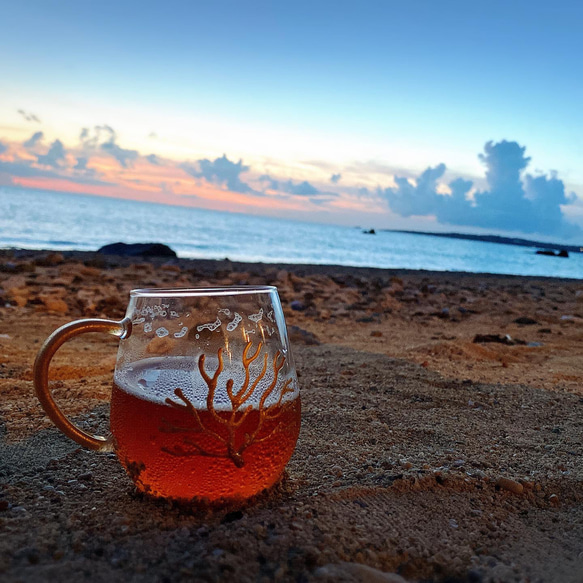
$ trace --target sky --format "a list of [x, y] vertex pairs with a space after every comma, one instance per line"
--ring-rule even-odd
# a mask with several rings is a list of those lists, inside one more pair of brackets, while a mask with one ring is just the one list
[[0, 185], [81, 193], [341, 224], [381, 228], [525, 234], [567, 241], [583, 241], [583, 21], [583, 3], [558, 1], [362, 1], [317, 0], [288, 2], [188, 1], [0, 0]]

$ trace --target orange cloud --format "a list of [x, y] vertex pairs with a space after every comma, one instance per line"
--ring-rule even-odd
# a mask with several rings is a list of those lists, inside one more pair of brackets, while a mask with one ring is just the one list
[[152, 155], [144, 156], [133, 150], [127, 150], [118, 145], [115, 131], [107, 125], [93, 131], [83, 130], [79, 144], [74, 147], [59, 145], [59, 156], [50, 156], [50, 150], [56, 141], [43, 140], [26, 147], [23, 143], [11, 142], [0, 159], [0, 173], [5, 181], [27, 188], [76, 193], [235, 212], [249, 212], [276, 216], [291, 211], [302, 214], [314, 210], [323, 211], [336, 194], [325, 192], [303, 180], [276, 177], [268, 184], [241, 162], [234, 163], [225, 156], [212, 160], [199, 160], [192, 162], [177, 162]]

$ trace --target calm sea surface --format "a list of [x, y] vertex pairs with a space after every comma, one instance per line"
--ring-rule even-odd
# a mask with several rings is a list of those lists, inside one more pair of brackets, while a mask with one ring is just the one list
[[573, 254], [567, 259], [535, 255], [534, 248], [380, 231], [375, 236], [362, 234], [362, 229], [309, 223], [99, 197], [0, 187], [0, 247], [66, 250], [97, 250], [100, 246], [114, 242], [162, 242], [174, 249], [180, 257], [219, 259], [228, 258], [235, 261], [323, 264], [475, 272], [577, 278], [583, 278], [583, 254]]

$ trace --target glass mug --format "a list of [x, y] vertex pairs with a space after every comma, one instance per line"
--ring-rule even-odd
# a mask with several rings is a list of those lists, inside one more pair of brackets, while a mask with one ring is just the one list
[[[94, 319], [79, 320], [62, 326], [46, 340], [35, 361], [34, 378], [37, 395], [45, 411], [58, 428], [79, 444], [95, 450], [114, 451], [139, 490], [156, 497], [213, 502], [248, 498], [273, 485], [281, 475], [294, 450], [300, 428], [300, 393], [283, 314], [276, 288], [271, 286], [243, 286], [237, 287], [185, 289], [143, 289], [131, 291], [126, 317], [120, 321]], [[59, 347], [70, 338], [86, 332], [105, 332], [120, 338], [113, 383], [110, 414], [111, 437], [88, 435], [61, 412], [52, 397], [48, 385], [50, 361]]]

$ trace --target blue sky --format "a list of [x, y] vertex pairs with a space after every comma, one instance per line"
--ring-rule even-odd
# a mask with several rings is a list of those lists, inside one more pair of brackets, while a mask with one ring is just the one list
[[[265, 205], [266, 212], [275, 213], [282, 199], [298, 217], [311, 212], [307, 204], [317, 204], [317, 219], [344, 223], [353, 212], [379, 219], [382, 208], [386, 226], [443, 225], [430, 214], [404, 218], [380, 195], [396, 185], [395, 177], [404, 176], [414, 182], [427, 168], [445, 164], [443, 195], [450, 181], [459, 177], [472, 181], [477, 192], [487, 188], [484, 163], [478, 157], [487, 142], [516, 141], [532, 159], [523, 173], [556, 170], [568, 193], [577, 195], [563, 204], [565, 215], [574, 223], [583, 223], [583, 91], [582, 40], [583, 3], [569, 2], [292, 2], [54, 2], [1, 0], [0, 49], [5, 57], [0, 64], [0, 142], [20, 144], [37, 131], [43, 131], [45, 151], [58, 139], [71, 156], [78, 156], [80, 129], [106, 125], [115, 129], [117, 146], [146, 155], [155, 154], [171, 166], [226, 156], [235, 163], [241, 158], [251, 174], [276, 176], [280, 184], [307, 181], [319, 191], [333, 192], [326, 203], [291, 200], [289, 192]], [[326, 176], [336, 173], [343, 179], [325, 186]], [[41, 122], [27, 121], [18, 110], [36, 115]], [[371, 195], [365, 202], [355, 194], [366, 188]], [[69, 180], [64, 157], [59, 171]], [[228, 188], [226, 181], [214, 181], [220, 189]], [[113, 174], [102, 167], [111, 182]]]

